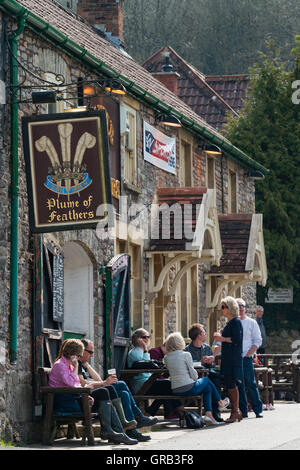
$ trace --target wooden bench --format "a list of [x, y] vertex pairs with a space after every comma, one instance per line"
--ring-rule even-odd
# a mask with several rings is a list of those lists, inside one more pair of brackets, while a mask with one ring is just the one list
[[293, 354], [259, 354], [258, 357], [263, 363], [264, 367], [270, 367], [272, 370], [272, 384], [274, 392], [289, 392], [295, 401], [299, 403], [300, 401], [300, 364], [293, 362]]
[[255, 378], [258, 386], [258, 389], [260, 393], [262, 401], [265, 404], [274, 404], [274, 399], [273, 388], [272, 377], [273, 371], [271, 368], [265, 367], [254, 367]]
[[[83, 425], [82, 444], [86, 445], [86, 438], [89, 446], [94, 446], [94, 435], [92, 425], [92, 416], [88, 396], [91, 392], [91, 389], [87, 388], [61, 387], [48, 387], [48, 379], [51, 369], [49, 368], [40, 367], [38, 370], [41, 378], [41, 385], [40, 390], [43, 395], [44, 408], [43, 411], [43, 420], [42, 443], [45, 445], [52, 445], [55, 439], [57, 428], [59, 425], [66, 424], [68, 425], [68, 432], [67, 437], [71, 438], [75, 436], [79, 439], [79, 435], [75, 424], [81, 421]], [[81, 395], [82, 413], [63, 415], [55, 412], [53, 408], [55, 394], [68, 394], [72, 395], [76, 394]]]

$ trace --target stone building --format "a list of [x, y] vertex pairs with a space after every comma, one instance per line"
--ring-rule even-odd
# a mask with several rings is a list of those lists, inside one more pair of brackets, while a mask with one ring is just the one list
[[[90, 337], [95, 344], [94, 364], [104, 376], [108, 366], [123, 367], [132, 329], [142, 326], [151, 331], [153, 345], [159, 345], [169, 331], [180, 330], [186, 338], [188, 325], [194, 320], [205, 322], [211, 334], [218, 325], [218, 306], [223, 293], [241, 294], [241, 289], [249, 290], [248, 297], [254, 299], [255, 290], [249, 281], [265, 284], [267, 275], [260, 214], [254, 214], [255, 184], [253, 176], [258, 171], [267, 176], [267, 170], [235, 147], [159, 81], [127, 55], [120, 42], [110, 38], [106, 31], [92, 26], [74, 13], [50, 0], [0, 0], [0, 21], [2, 74], [0, 78], [7, 91], [0, 104], [1, 133], [0, 146], [1, 172], [0, 180], [1, 262], [0, 341], [0, 433], [3, 440], [39, 438], [42, 409], [39, 387], [38, 366], [52, 366], [62, 340], [68, 337]], [[56, 223], [49, 217], [43, 228], [35, 211], [48, 188], [34, 188], [32, 181], [40, 171], [47, 182], [54, 181], [54, 166], [45, 166], [44, 160], [67, 155], [70, 142], [65, 134], [43, 148], [33, 140], [38, 155], [33, 157], [33, 145], [27, 144], [25, 129], [34, 129], [33, 124], [53, 125], [56, 118], [67, 124], [81, 118], [77, 107], [86, 106], [82, 116], [94, 116], [92, 109], [105, 110], [101, 144], [109, 150], [109, 169], [102, 167], [100, 190], [104, 186], [109, 189], [111, 231], [98, 224], [90, 227], [75, 214], [66, 229], [59, 225], [68, 215], [55, 209]], [[46, 196], [50, 208], [52, 198], [57, 208], [86, 201], [87, 190], [82, 186], [75, 198], [62, 182], [50, 187], [57, 193]], [[165, 126], [163, 118], [171, 118], [181, 127]], [[76, 107], [75, 117], [63, 112]], [[165, 236], [165, 220], [170, 233]], [[79, 177], [73, 168], [73, 181]]]

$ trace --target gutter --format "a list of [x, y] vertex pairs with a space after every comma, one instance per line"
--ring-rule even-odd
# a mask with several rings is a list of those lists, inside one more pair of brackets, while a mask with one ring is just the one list
[[19, 220], [18, 216], [19, 204], [19, 183], [18, 154], [19, 134], [18, 105], [18, 64], [16, 59], [18, 54], [18, 43], [20, 35], [23, 33], [26, 21], [26, 15], [23, 15], [19, 20], [17, 29], [10, 34], [8, 38], [10, 43], [11, 50], [10, 61], [10, 71], [11, 99], [11, 184], [10, 188], [11, 210], [11, 241], [10, 264], [10, 360], [13, 365], [17, 360], [17, 337], [18, 315], [18, 230]]
[[251, 158], [246, 154], [233, 145], [226, 139], [184, 115], [171, 106], [167, 104], [121, 74], [117, 72], [90, 53], [86, 49], [75, 42], [66, 35], [59, 31], [44, 20], [23, 7], [15, 0], [0, 0], [0, 6], [6, 13], [20, 18], [27, 14], [27, 26], [31, 27], [35, 32], [64, 51], [83, 63], [94, 72], [98, 72], [110, 78], [117, 78], [135, 98], [162, 113], [168, 113], [173, 115], [180, 119], [184, 127], [207, 141], [220, 147], [225, 155], [236, 161], [244, 167], [254, 169], [259, 171], [264, 175], [269, 175], [269, 170]]

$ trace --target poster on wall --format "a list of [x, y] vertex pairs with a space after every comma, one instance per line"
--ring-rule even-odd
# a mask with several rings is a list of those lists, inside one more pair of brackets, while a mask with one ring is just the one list
[[104, 219], [97, 215], [97, 208], [103, 204], [111, 204], [111, 190], [108, 151], [108, 141], [105, 111], [84, 112], [41, 115], [22, 118], [22, 125], [29, 205], [30, 227], [33, 232], [51, 232], [55, 231], [95, 227], [99, 221]]
[[144, 160], [159, 168], [176, 175], [176, 138], [167, 136], [160, 131], [153, 127], [144, 120], [144, 133], [143, 137], [144, 143]]

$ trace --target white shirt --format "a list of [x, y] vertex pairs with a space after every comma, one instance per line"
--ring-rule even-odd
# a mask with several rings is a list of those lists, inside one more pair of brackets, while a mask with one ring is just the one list
[[255, 345], [258, 349], [262, 343], [262, 339], [259, 327], [256, 321], [250, 317], [246, 316], [244, 320], [241, 320], [243, 329], [243, 357], [245, 357], [250, 349]]

